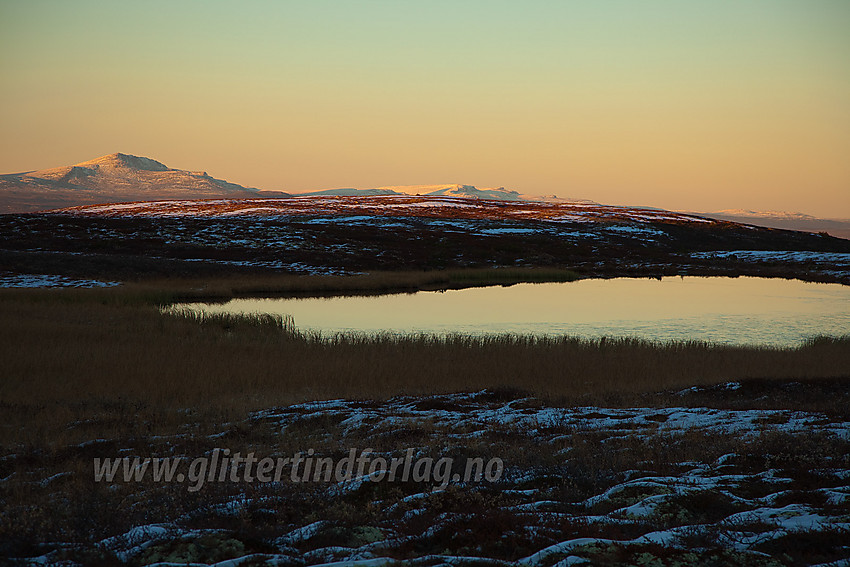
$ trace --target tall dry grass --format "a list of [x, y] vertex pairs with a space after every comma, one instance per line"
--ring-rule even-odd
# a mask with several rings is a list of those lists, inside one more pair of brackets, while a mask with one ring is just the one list
[[187, 422], [222, 422], [251, 410], [313, 399], [348, 398], [382, 398], [402, 394], [425, 394], [493, 388], [522, 390], [538, 396], [594, 403], [630, 395], [747, 378], [809, 378], [850, 377], [850, 339], [824, 339], [793, 349], [720, 346], [693, 342], [660, 345], [634, 340], [591, 341], [565, 337], [539, 338], [509, 335], [477, 338], [468, 336], [342, 336], [323, 338], [297, 333], [281, 319], [259, 317], [164, 315], [154, 306], [166, 295], [151, 288], [130, 288], [124, 290], [28, 291], [0, 293], [0, 406], [5, 418], [0, 430], [0, 443], [71, 441], [93, 433], [123, 435], [150, 434]]

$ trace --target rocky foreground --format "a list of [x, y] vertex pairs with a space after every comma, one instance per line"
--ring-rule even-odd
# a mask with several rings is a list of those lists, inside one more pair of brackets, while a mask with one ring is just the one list
[[[841, 382], [755, 382], [695, 388], [667, 394], [663, 403], [648, 395], [646, 407], [562, 407], [508, 392], [495, 391], [372, 401], [335, 400], [268, 409], [201, 435], [190, 425], [173, 436], [99, 438], [49, 454], [19, 451], [0, 460], [0, 490], [6, 509], [0, 528], [1, 554], [34, 564], [225, 565], [567, 565], [589, 563], [595, 565], [781, 565], [842, 564], [850, 559], [850, 415], [843, 412], [790, 409], [812, 395], [847, 397]], [[275, 480], [246, 469], [244, 459], [226, 479], [210, 469], [192, 471], [186, 464], [198, 457], [220, 461], [224, 450], [257, 458], [299, 455], [340, 462], [353, 453], [369, 455], [359, 474], [327, 479], [302, 467]], [[137, 477], [94, 480], [93, 459], [126, 458]], [[143, 459], [164, 458], [185, 460], [171, 480], [153, 480], [151, 470], [137, 472]], [[434, 462], [403, 479], [401, 467], [393, 480], [386, 473], [393, 459]], [[486, 465], [501, 462], [479, 477], [462, 478], [476, 458]]]

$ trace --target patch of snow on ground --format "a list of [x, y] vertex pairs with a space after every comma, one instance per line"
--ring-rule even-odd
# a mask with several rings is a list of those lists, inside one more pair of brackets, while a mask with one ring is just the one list
[[[529, 532], [550, 530], [513, 563], [526, 565], [581, 564], [595, 548], [660, 545], [668, 549], [687, 550], [687, 537], [712, 530], [726, 540], [725, 549], [756, 554], [756, 545], [788, 535], [850, 528], [846, 506], [850, 471], [814, 463], [803, 474], [821, 474], [827, 484], [816, 488], [829, 504], [818, 509], [818, 500], [788, 503], [788, 498], [801, 492], [790, 470], [768, 463], [755, 465], [744, 449], [701, 460], [697, 450], [692, 461], [666, 463], [660, 469], [633, 469], [594, 488], [579, 499], [558, 501], [560, 484], [537, 484], [544, 478], [536, 464], [526, 467], [505, 462], [507, 472], [491, 492], [507, 499], [501, 510], [519, 521]], [[782, 410], [729, 410], [699, 407], [552, 407], [532, 397], [505, 401], [486, 391], [423, 397], [397, 397], [384, 401], [335, 399], [265, 409], [251, 414], [244, 423], [222, 424], [223, 433], [210, 435], [210, 439], [218, 439], [237, 426], [259, 424], [282, 436], [290, 429], [330, 422], [339, 427], [341, 438], [362, 440], [403, 430], [440, 432], [442, 446], [451, 447], [452, 441], [491, 433], [512, 435], [532, 448], [551, 447], [559, 437], [585, 435], [601, 445], [613, 439], [626, 439], [640, 446], [659, 434], [663, 440], [707, 438], [692, 434], [732, 434], [744, 444], [759, 435], [780, 433], [848, 437], [850, 424], [817, 412]], [[245, 555], [216, 565], [292, 563], [292, 556], [327, 565], [384, 565], [404, 547], [428, 544], [464, 513], [428, 509], [439, 497], [433, 487], [415, 487], [413, 492], [393, 500], [373, 502], [392, 523], [379, 524], [382, 539], [349, 547], [324, 543], [316, 548], [315, 538], [336, 529], [335, 521], [311, 518], [292, 519], [268, 542], [278, 553]], [[122, 561], [134, 561], [151, 545], [221, 532], [214, 530], [188, 530], [169, 524], [149, 524], [100, 542], [99, 547], [113, 551]], [[672, 523], [669, 510], [695, 494], [727, 498], [732, 506], [710, 523], [687, 518]], [[205, 505], [219, 516], [233, 517], [264, 498], [264, 490], [254, 490]], [[408, 564], [508, 564], [493, 558], [420, 554]], [[313, 488], [330, 498], [346, 498], [368, 483], [368, 475]], [[398, 524], [429, 512], [433, 515], [426, 525], [397, 531]], [[587, 532], [567, 534], [556, 528], [562, 520], [588, 528]], [[414, 459], [428, 454], [427, 440], [412, 447]], [[34, 558], [32, 562], [51, 563], [56, 555]], [[734, 393], [742, 384], [730, 381], [724, 388]], [[562, 453], [565, 466], [570, 464], [570, 451]], [[387, 458], [400, 453], [389, 451], [375, 454]], [[760, 531], [750, 530], [753, 525], [767, 527]], [[272, 490], [265, 497], [277, 498]], [[459, 490], [471, 489], [460, 483]]]
[[0, 288], [30, 288], [63, 287], [91, 288], [102, 287], [111, 287], [120, 285], [120, 282], [103, 281], [84, 279], [78, 279], [57, 275], [35, 274], [4, 274], [0, 273]]
[[514, 228], [507, 227], [503, 228], [496, 228], [484, 229], [481, 233], [490, 235], [499, 234], [529, 234], [538, 233], [539, 231], [534, 229], [522, 228]]
[[809, 262], [839, 266], [850, 267], [850, 253], [813, 252], [809, 251], [783, 251], [761, 250], [731, 250], [729, 251], [695, 252], [690, 255], [696, 258], [733, 258], [741, 260], [759, 262], [789, 262], [796, 263]]

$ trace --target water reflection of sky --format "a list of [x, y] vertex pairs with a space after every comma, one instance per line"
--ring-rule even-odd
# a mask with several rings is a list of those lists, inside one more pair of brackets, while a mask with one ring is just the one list
[[299, 328], [331, 333], [346, 331], [430, 332], [556, 334], [587, 336], [633, 336], [656, 340], [693, 339], [738, 344], [747, 343], [789, 345], [816, 334], [839, 335], [850, 333], [850, 286], [761, 278], [732, 278], [668, 277], [661, 280], [641, 279], [582, 280], [570, 283], [524, 284], [507, 287], [494, 287], [369, 297], [352, 297], [321, 299], [238, 299], [223, 305], [193, 306], [205, 311], [238, 313], [259, 312], [291, 315]]

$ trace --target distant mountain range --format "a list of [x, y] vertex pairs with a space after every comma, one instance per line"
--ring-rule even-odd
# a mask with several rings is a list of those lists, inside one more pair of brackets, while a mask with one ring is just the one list
[[[480, 188], [461, 184], [390, 186], [367, 189], [344, 188], [295, 193], [261, 190], [214, 178], [203, 171], [189, 171], [171, 168], [153, 159], [120, 153], [115, 153], [74, 165], [21, 173], [0, 175], [0, 213], [24, 213], [76, 206], [141, 201], [216, 199], [277, 198], [308, 196], [372, 196], [409, 195], [455, 197], [492, 200], [562, 202], [596, 204], [592, 201], [530, 196], [503, 188]], [[827, 232], [834, 236], [850, 238], [850, 219], [822, 219], [799, 213], [724, 210], [712, 213], [696, 212], [689, 213], [711, 218], [768, 227], [813, 232]]]
[[157, 160], [120, 153], [115, 153], [73, 165], [21, 173], [0, 175], [0, 213], [26, 213], [75, 206], [140, 201], [154, 201], [174, 199], [251, 198], [267, 198], [299, 196], [334, 196], [426, 195], [505, 200], [540, 200], [502, 188], [477, 188], [473, 186], [456, 184], [381, 187], [373, 189], [342, 188], [293, 194], [275, 191], [265, 191], [214, 178], [203, 171], [189, 171], [170, 168]]
[[503, 187], [495, 188], [477, 188], [471, 185], [451, 184], [437, 185], [388, 186], [371, 189], [340, 188], [317, 191], [293, 193], [293, 196], [382, 196], [399, 195], [422, 196], [441, 196], [495, 200], [518, 201], [539, 201], [545, 199], [520, 194], [516, 191], [507, 190]]
[[711, 218], [765, 227], [812, 232], [825, 232], [833, 236], [850, 239], [850, 219], [824, 219], [801, 213], [794, 213], [775, 211], [757, 211], [733, 209], [707, 213], [703, 212], [691, 213]]

